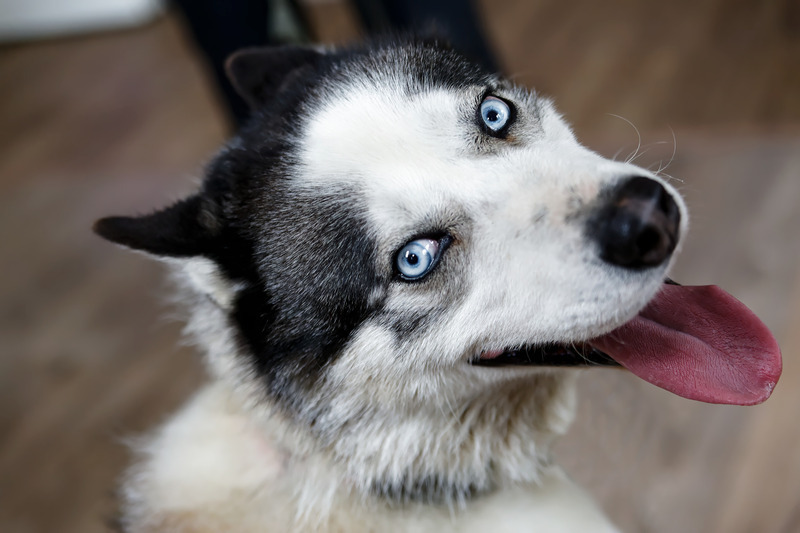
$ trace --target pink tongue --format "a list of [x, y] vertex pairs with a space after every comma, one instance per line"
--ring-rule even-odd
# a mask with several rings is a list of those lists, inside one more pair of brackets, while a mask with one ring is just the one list
[[717, 286], [686, 286], [664, 285], [660, 292], [637, 317], [608, 334], [590, 341], [591, 345], [607, 354], [640, 378], [686, 398], [714, 403], [749, 405], [760, 403], [769, 397], [781, 373], [782, 366], [780, 349], [767, 327], [743, 304]]

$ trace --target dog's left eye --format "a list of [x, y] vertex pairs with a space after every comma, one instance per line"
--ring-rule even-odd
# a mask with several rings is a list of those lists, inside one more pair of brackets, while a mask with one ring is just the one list
[[492, 96], [485, 97], [480, 106], [480, 116], [483, 123], [492, 134], [502, 134], [511, 121], [512, 111], [509, 105], [502, 99]]
[[405, 245], [398, 253], [396, 259], [396, 266], [401, 278], [408, 281], [420, 279], [431, 271], [438, 261], [443, 247], [439, 240], [428, 238], [421, 238], [412, 241]]

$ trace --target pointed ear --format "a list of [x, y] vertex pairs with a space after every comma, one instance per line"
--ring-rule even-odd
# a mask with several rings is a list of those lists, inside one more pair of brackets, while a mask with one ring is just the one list
[[109, 217], [98, 220], [94, 225], [94, 231], [105, 239], [130, 248], [161, 256], [182, 257], [199, 255], [209, 252], [214, 234], [214, 215], [203, 206], [203, 198], [198, 194], [178, 202], [169, 207], [149, 215], [138, 217]]
[[290, 73], [303, 67], [313, 65], [323, 56], [322, 52], [309, 47], [287, 46], [252, 48], [240, 50], [228, 58], [225, 66], [228, 77], [234, 87], [252, 109], [260, 107], [265, 101], [278, 92], [281, 85]]

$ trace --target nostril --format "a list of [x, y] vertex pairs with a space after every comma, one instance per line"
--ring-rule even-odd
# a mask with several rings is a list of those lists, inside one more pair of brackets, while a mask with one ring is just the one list
[[677, 243], [680, 219], [680, 214], [677, 204], [671, 194], [657, 181], [643, 177], [633, 177], [617, 187], [589, 223], [589, 234], [600, 244], [600, 255], [602, 259], [611, 264], [628, 268], [642, 268], [660, 265], [670, 257]]

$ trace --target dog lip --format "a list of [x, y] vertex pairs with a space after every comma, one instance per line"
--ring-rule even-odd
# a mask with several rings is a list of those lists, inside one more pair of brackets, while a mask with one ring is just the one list
[[[485, 350], [469, 361], [472, 366], [491, 367], [522, 366], [565, 367], [603, 366], [616, 367], [623, 366], [604, 352], [594, 347], [587, 342], [578, 342], [576, 343], [550, 343], [539, 345], [525, 346], [521, 348], [498, 350]], [[662, 282], [668, 285], [682, 285], [667, 276]]]
[[485, 351], [470, 361], [470, 365], [486, 367], [525, 366], [560, 367], [603, 366], [621, 366], [606, 354], [592, 347], [586, 343], [571, 343], [567, 344], [555, 343], [547, 343], [549, 344], [526, 346], [514, 349]]

